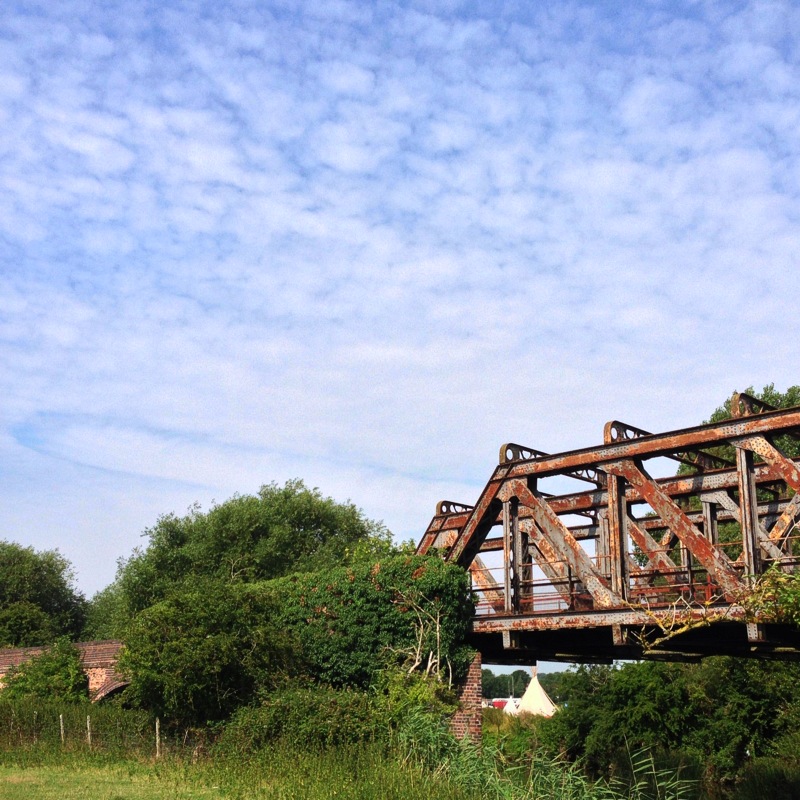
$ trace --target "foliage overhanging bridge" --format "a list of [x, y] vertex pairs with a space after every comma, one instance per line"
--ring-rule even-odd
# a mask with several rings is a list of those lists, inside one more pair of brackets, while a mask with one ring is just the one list
[[778, 410], [747, 394], [735, 393], [731, 401], [732, 419], [657, 435], [614, 420], [605, 425], [603, 445], [552, 455], [512, 443], [501, 446], [499, 463], [474, 506], [442, 501], [417, 548], [421, 554], [434, 549], [470, 571], [477, 602], [471, 640], [487, 663], [530, 663], [537, 660], [588, 661], [648, 657], [687, 661], [718, 654], [800, 659], [800, 633], [791, 626], [768, 623], [748, 613], [747, 602], [759, 577], [770, 567], [790, 574], [800, 565], [800, 458], [795, 457], [800, 439], [800, 407]]

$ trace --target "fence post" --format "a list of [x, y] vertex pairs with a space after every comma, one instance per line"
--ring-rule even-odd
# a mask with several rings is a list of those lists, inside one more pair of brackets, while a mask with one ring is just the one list
[[65, 743], [65, 733], [64, 724], [63, 713], [59, 715], [60, 731], [60, 735], [62, 747]]
[[156, 758], [159, 759], [161, 754], [160, 741], [160, 719], [157, 717], [155, 721], [155, 729], [156, 751]]
[[92, 736], [91, 723], [91, 719], [89, 715], [87, 715], [87, 741], [89, 749], [91, 750], [92, 744]]
[[33, 711], [33, 741], [35, 745], [37, 742], [37, 729], [36, 725], [37, 721], [37, 711]]

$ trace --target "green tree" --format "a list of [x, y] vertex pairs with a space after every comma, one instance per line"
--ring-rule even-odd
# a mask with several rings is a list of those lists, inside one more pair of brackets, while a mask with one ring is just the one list
[[82, 668], [79, 652], [66, 638], [59, 638], [54, 644], [42, 653], [19, 665], [10, 669], [5, 678], [6, 686], [3, 691], [3, 698], [11, 700], [26, 698], [34, 698], [56, 700], [70, 702], [80, 702], [88, 699], [88, 679]]
[[75, 639], [79, 637], [85, 620], [86, 600], [73, 586], [74, 575], [70, 563], [57, 551], [36, 551], [32, 548], [6, 541], [0, 541], [0, 646], [32, 646], [52, 643], [59, 635]]
[[[746, 389], [744, 393], [763, 401], [769, 406], [777, 408], [788, 408], [800, 406], [800, 385], [790, 386], [783, 393], [775, 388], [774, 382], [765, 386], [758, 392], [751, 386]], [[731, 404], [734, 393], [715, 409], [703, 424], [720, 422], [732, 418]], [[786, 455], [792, 457], [800, 457], [800, 440], [787, 436], [781, 436], [776, 439], [776, 445]], [[735, 448], [731, 445], [723, 445], [718, 447], [708, 449], [708, 451], [730, 461], [735, 461]], [[684, 464], [678, 469], [678, 474], [690, 474], [696, 471], [693, 467]]]
[[121, 564], [116, 582], [119, 586], [101, 594], [96, 600], [98, 611], [96, 617], [114, 621], [103, 630], [118, 632], [125, 619], [164, 599], [184, 581], [205, 578], [231, 583], [244, 583], [272, 579], [294, 572], [315, 571], [363, 560], [391, 549], [391, 535], [382, 524], [369, 520], [352, 503], [339, 503], [295, 479], [281, 487], [273, 483], [263, 487], [257, 496], [235, 496], [205, 513], [193, 508], [185, 517], [165, 515], [148, 531], [149, 545]]
[[258, 693], [272, 689], [298, 668], [297, 651], [288, 632], [277, 620], [274, 594], [262, 585], [233, 584], [203, 577], [188, 586], [178, 588], [167, 597], [139, 613], [129, 627], [118, 668], [132, 680], [125, 694], [129, 701], [174, 722], [200, 724], [224, 718], [238, 707], [252, 702]]
[[374, 563], [294, 575], [268, 582], [234, 583], [204, 577], [176, 588], [169, 596], [138, 613], [129, 626], [119, 666], [131, 680], [126, 699], [173, 721], [196, 724], [223, 719], [237, 709], [267, 695], [286, 678], [343, 688], [366, 688], [379, 684], [383, 668], [400, 668], [407, 673], [436, 673], [443, 681], [463, 673], [473, 653], [463, 644], [473, 612], [466, 572], [433, 556], [396, 555]]
[[582, 760], [596, 777], [626, 770], [630, 752], [642, 748], [666, 755], [671, 762], [695, 764], [711, 785], [736, 778], [750, 757], [779, 756], [797, 761], [800, 696], [800, 665], [713, 656], [694, 665], [651, 662], [631, 663], [618, 667], [581, 667], [561, 674], [561, 708], [555, 716], [539, 723], [539, 740], [550, 752], [567, 754], [571, 759]]
[[522, 697], [531, 679], [530, 671], [522, 669], [518, 669], [509, 674], [495, 674], [491, 669], [482, 669], [482, 693], [484, 698], [493, 698]]
[[[781, 393], [772, 382], [757, 392], [751, 385], [743, 393], [762, 401], [766, 407], [785, 408], [800, 406], [800, 386], [794, 384]], [[718, 537], [724, 551], [731, 560], [736, 560], [741, 553], [741, 528], [738, 522], [723, 522], [718, 525]], [[784, 454], [792, 458], [800, 457], [800, 439], [786, 435], [776, 437], [774, 443]], [[733, 418], [731, 406], [733, 394], [713, 411], [704, 424], [719, 422]], [[716, 447], [708, 448], [707, 452], [735, 464], [736, 450], [733, 445], [726, 444]], [[677, 472], [680, 475], [695, 474], [696, 468], [687, 464], [681, 464]], [[699, 498], [693, 497], [688, 500], [692, 509], [699, 510], [701, 506]], [[769, 495], [759, 491], [759, 499], [764, 500], [770, 499]], [[778, 588], [779, 593], [786, 587], [782, 584]], [[643, 558], [637, 548], [636, 557]], [[761, 458], [756, 454], [755, 461], [760, 462]]]
[[89, 600], [87, 605], [84, 635], [87, 640], [102, 640], [123, 638], [129, 619], [126, 601], [121, 583], [116, 581], [97, 593]]

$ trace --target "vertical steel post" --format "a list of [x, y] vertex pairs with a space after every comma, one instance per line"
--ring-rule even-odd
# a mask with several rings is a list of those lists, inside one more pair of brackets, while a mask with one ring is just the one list
[[704, 534], [711, 544], [717, 546], [718, 540], [717, 506], [714, 502], [702, 501], [703, 522]]
[[510, 501], [506, 500], [502, 505], [503, 529], [504, 583], [504, 611], [509, 614], [512, 610], [512, 599], [511, 595], [512, 587], [512, 564], [511, 507]]
[[524, 581], [525, 577], [523, 565], [527, 554], [526, 551], [527, 535], [519, 528], [518, 503], [515, 497], [511, 499], [509, 508], [513, 559], [512, 594], [512, 604], [514, 612], [518, 613], [523, 610], [523, 595], [525, 591]]
[[752, 582], [761, 571], [761, 557], [757, 533], [759, 524], [754, 469], [753, 453], [741, 447], [737, 447], [736, 453], [739, 485], [739, 502], [741, 517], [741, 528], [746, 579]]
[[625, 479], [609, 473], [608, 478], [608, 523], [607, 528], [608, 540], [606, 548], [609, 561], [611, 591], [626, 600], [629, 596], [627, 554], [628, 548], [627, 515], [627, 502], [625, 496]]

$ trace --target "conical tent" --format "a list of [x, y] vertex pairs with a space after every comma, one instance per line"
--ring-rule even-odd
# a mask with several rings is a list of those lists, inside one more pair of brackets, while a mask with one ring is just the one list
[[528, 713], [547, 717], [551, 717], [557, 709], [541, 685], [538, 680], [536, 667], [532, 667], [532, 678], [519, 703], [518, 709], [513, 713]]
[[513, 715], [517, 715], [519, 712], [518, 701], [512, 696], [510, 696], [507, 701], [503, 709], [506, 714]]

